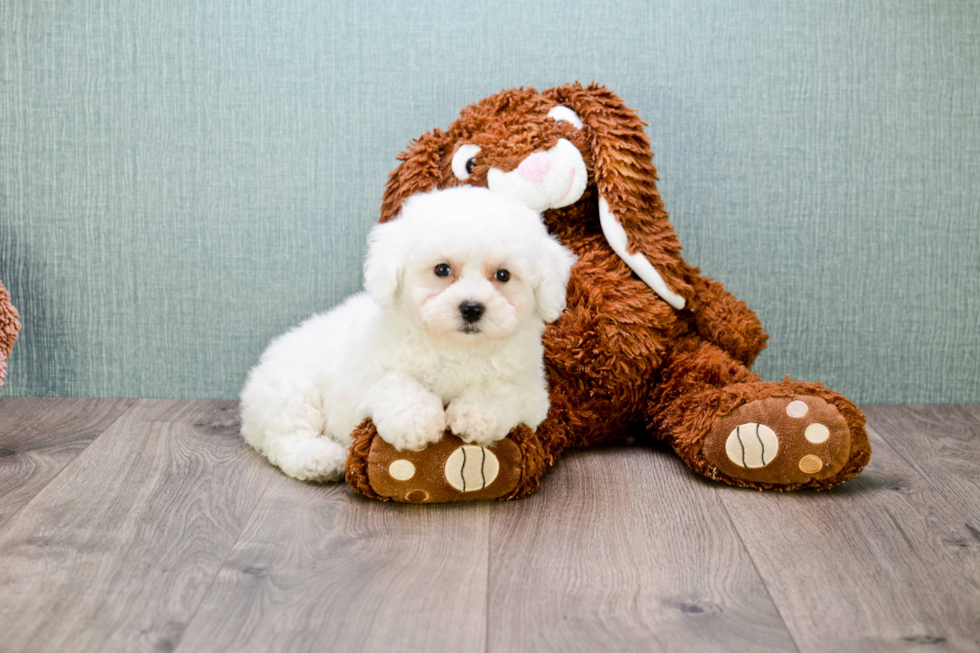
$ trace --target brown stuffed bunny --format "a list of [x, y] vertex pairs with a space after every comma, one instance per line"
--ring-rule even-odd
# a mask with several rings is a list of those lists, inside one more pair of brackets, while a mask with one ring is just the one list
[[529, 88], [507, 90], [468, 106], [446, 132], [436, 129], [413, 142], [388, 180], [380, 221], [393, 220], [409, 195], [462, 184], [480, 185], [522, 200], [543, 214], [550, 232], [579, 256], [568, 287], [567, 309], [543, 334], [552, 409], [535, 433], [521, 424], [493, 448], [467, 445], [448, 432], [443, 440], [419, 452], [398, 452], [378, 437], [369, 419], [354, 432], [348, 458], [347, 479], [360, 493], [383, 500], [430, 502], [520, 498], [535, 491], [544, 472], [568, 446], [583, 446], [644, 434], [666, 441], [695, 472], [732, 485], [779, 490], [830, 488], [857, 475], [871, 457], [862, 414], [849, 400], [817, 383], [763, 381], [748, 369], [768, 338], [754, 313], [716, 282], [703, 277], [681, 257], [681, 248], [659, 195], [649, 142], [642, 128], [645, 123], [612, 92], [595, 84], [585, 88], [576, 83], [539, 92]]
[[3, 380], [6, 375], [6, 364], [18, 335], [21, 326], [17, 310], [10, 302], [9, 294], [0, 282], [0, 385], [3, 385]]

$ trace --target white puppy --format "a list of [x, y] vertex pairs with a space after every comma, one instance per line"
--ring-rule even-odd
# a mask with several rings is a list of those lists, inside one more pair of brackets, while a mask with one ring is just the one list
[[564, 307], [567, 284], [574, 256], [547, 233], [539, 215], [521, 203], [477, 187], [463, 187], [413, 196], [405, 204], [399, 217], [372, 229], [364, 272], [366, 293], [355, 295], [337, 308], [314, 317], [272, 342], [249, 377], [242, 394], [242, 433], [246, 441], [291, 477], [304, 480], [341, 480], [351, 432], [366, 417], [372, 417], [380, 436], [399, 450], [420, 449], [441, 438], [447, 426], [464, 441], [486, 444], [502, 439], [519, 422], [535, 429], [545, 417], [549, 407], [541, 339], [545, 323], [557, 319]]

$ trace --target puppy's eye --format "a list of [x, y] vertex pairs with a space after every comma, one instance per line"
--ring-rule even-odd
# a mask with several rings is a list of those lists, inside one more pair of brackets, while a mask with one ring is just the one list
[[439, 277], [447, 277], [451, 273], [451, 269], [449, 265], [444, 263], [441, 263], [435, 266], [434, 271], [435, 275]]
[[453, 174], [460, 180], [465, 180], [471, 175], [476, 165], [475, 156], [481, 151], [481, 147], [471, 144], [463, 144], [458, 147], [453, 157], [451, 165]]
[[509, 271], [505, 269], [499, 269], [495, 274], [495, 279], [499, 282], [503, 283], [508, 281], [510, 277]]
[[576, 113], [567, 107], [561, 106], [555, 106], [548, 112], [548, 116], [556, 121], [556, 124], [561, 124], [567, 122], [572, 124], [577, 129], [581, 129], [583, 125], [581, 120]]

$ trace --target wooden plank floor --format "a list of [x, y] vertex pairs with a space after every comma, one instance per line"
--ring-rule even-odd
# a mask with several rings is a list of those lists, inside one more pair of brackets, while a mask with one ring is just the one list
[[0, 651], [612, 651], [616, 650], [815, 651], [980, 650], [980, 406], [866, 406], [875, 455], [860, 478], [826, 493], [762, 493], [717, 485], [693, 475], [668, 451], [635, 445], [571, 451], [550, 471], [537, 495], [519, 502], [421, 507], [377, 503], [356, 495], [344, 484], [317, 486], [288, 479], [241, 442], [235, 402], [5, 398], [0, 407]]

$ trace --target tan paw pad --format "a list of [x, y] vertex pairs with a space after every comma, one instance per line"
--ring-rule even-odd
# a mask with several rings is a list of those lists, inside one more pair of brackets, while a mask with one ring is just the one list
[[732, 462], [744, 468], [757, 468], [764, 467], [774, 459], [778, 451], [778, 437], [769, 427], [755, 423], [741, 424], [730, 433], [726, 445], [726, 453]]
[[394, 479], [400, 481], [406, 481], [412, 478], [415, 474], [415, 467], [410, 461], [403, 459], [397, 459], [390, 464], [388, 470], [390, 476]]
[[799, 469], [806, 474], [810, 475], [815, 474], [821, 470], [823, 466], [822, 460], [817, 456], [810, 454], [808, 454], [799, 461]]
[[794, 418], [803, 418], [809, 411], [809, 407], [805, 402], [798, 400], [794, 400], [787, 405], [786, 410], [787, 415]]
[[483, 490], [495, 480], [499, 471], [499, 461], [492, 451], [485, 447], [474, 445], [465, 445], [456, 449], [447, 459], [445, 467], [445, 479], [455, 489], [462, 492], [469, 492]]
[[808, 425], [804, 433], [804, 437], [810, 442], [814, 444], [819, 444], [824, 442], [830, 437], [830, 431], [825, 425], [818, 423]]

